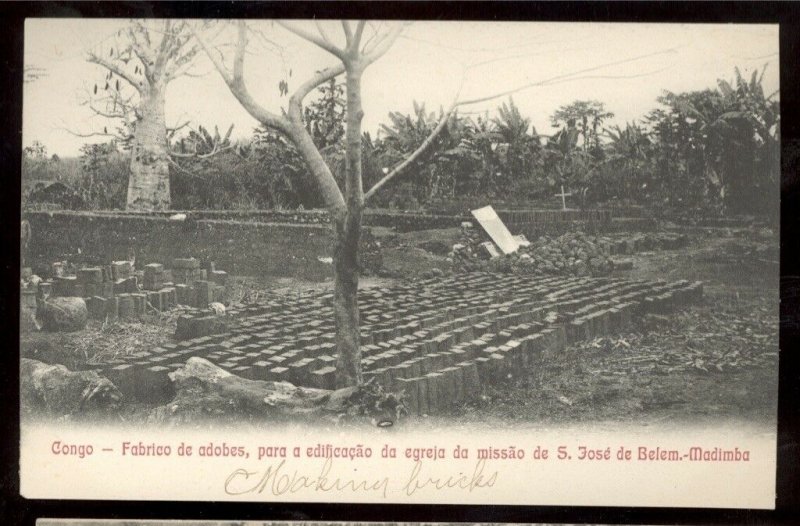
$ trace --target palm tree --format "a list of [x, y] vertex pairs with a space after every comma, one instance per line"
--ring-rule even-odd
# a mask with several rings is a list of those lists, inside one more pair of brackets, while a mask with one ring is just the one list
[[686, 123], [693, 133], [690, 139], [703, 153], [706, 179], [731, 212], [750, 212], [762, 209], [777, 196], [777, 186], [779, 171], [780, 118], [779, 103], [776, 99], [777, 92], [765, 97], [762, 84], [766, 65], [759, 74], [758, 70], [754, 70], [749, 81], [744, 78], [738, 68], [735, 69], [735, 87], [725, 80], [718, 80], [718, 90], [676, 95], [668, 92], [658, 100], [665, 104]]
[[[416, 193], [415, 197], [422, 201], [441, 195], [454, 192], [457, 175], [453, 165], [458, 161], [457, 154], [463, 153], [456, 149], [460, 143], [464, 127], [462, 120], [457, 114], [453, 114], [442, 132], [438, 134], [433, 143], [413, 164], [406, 179], [411, 181]], [[431, 134], [444, 114], [442, 109], [438, 113], [426, 111], [424, 103], [413, 102], [414, 115], [405, 115], [399, 112], [390, 112], [389, 117], [391, 123], [380, 125], [380, 131], [385, 134], [376, 150], [388, 166], [398, 163], [420, 147]]]
[[599, 134], [604, 121], [613, 117], [613, 113], [606, 110], [603, 103], [595, 100], [588, 100], [582, 101], [578, 100], [568, 105], [562, 106], [554, 113], [551, 119], [553, 126], [567, 125], [570, 121], [583, 139], [582, 149], [587, 152], [596, 151], [601, 147]]
[[606, 147], [606, 158], [605, 163], [613, 168], [621, 177], [617, 184], [620, 191], [620, 197], [633, 198], [633, 190], [637, 181], [644, 179], [649, 157], [649, 150], [651, 142], [644, 130], [638, 125], [632, 122], [626, 124], [625, 128], [615, 125], [605, 130], [605, 135], [611, 140]]
[[523, 117], [511, 97], [508, 104], [504, 103], [497, 109], [498, 116], [492, 120], [499, 138], [506, 146], [500, 149], [500, 161], [503, 166], [503, 171], [508, 182], [532, 177], [535, 167], [541, 159], [541, 147], [540, 138], [531, 123], [530, 119]]

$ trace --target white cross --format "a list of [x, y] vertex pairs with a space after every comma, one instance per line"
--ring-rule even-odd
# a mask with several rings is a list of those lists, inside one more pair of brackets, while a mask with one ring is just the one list
[[566, 203], [566, 199], [565, 201], [566, 196], [571, 196], [574, 194], [570, 193], [565, 193], [563, 185], [561, 185], [561, 193], [559, 194], [555, 194], [556, 197], [561, 197], [562, 201], [562, 210], [567, 210]]

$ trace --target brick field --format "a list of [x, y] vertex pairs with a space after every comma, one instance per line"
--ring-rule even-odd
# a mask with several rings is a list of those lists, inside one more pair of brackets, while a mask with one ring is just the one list
[[[480, 273], [450, 278], [415, 281], [389, 288], [371, 288], [360, 291], [362, 353], [365, 375], [393, 389], [404, 391], [412, 413], [435, 413], [452, 403], [479, 396], [483, 384], [498, 382], [560, 355], [571, 342], [611, 333], [625, 326], [633, 314], [649, 312], [663, 313], [702, 298], [702, 283], [586, 278], [559, 278], [533, 279], [514, 276]], [[128, 395], [144, 399], [169, 398], [171, 384], [166, 374], [182, 366], [190, 356], [203, 357], [240, 376], [258, 380], [287, 381], [307, 387], [334, 388], [336, 359], [331, 292], [312, 292], [274, 296], [267, 300], [232, 311], [222, 319], [198, 314], [179, 325], [180, 340], [108, 363], [103, 371]]]

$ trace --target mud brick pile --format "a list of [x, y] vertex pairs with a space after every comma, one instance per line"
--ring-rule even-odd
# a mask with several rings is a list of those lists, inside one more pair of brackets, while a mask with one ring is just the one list
[[[387, 288], [371, 288], [360, 291], [361, 347], [364, 374], [393, 390], [404, 391], [411, 412], [427, 415], [479, 395], [484, 386], [504, 381], [510, 376], [525, 375], [540, 362], [560, 357], [569, 343], [614, 332], [625, 326], [635, 314], [668, 312], [702, 298], [702, 283], [627, 280], [583, 277], [528, 278], [504, 274], [476, 273], [443, 279], [422, 280]], [[233, 312], [224, 331], [171, 343], [107, 364], [105, 374], [130, 396], [150, 398], [156, 396], [169, 397], [171, 385], [167, 375], [195, 356], [205, 358], [234, 374], [251, 379], [291, 382], [298, 385], [333, 389], [335, 382], [336, 352], [331, 292], [309, 292], [273, 297]]]
[[172, 276], [175, 282], [176, 295], [178, 304], [201, 308], [205, 308], [212, 302], [224, 302], [225, 288], [228, 276], [226, 272], [213, 269], [201, 269], [199, 260], [192, 258], [179, 258], [173, 260]]
[[227, 273], [213, 269], [201, 269], [199, 260], [192, 258], [173, 259], [172, 269], [165, 269], [161, 263], [146, 264], [141, 271], [136, 271], [131, 261], [114, 261], [110, 265], [78, 268], [73, 274], [65, 275], [61, 263], [54, 264], [52, 279], [38, 284], [43, 295], [84, 297], [91, 318], [112, 321], [119, 319], [136, 319], [150, 310], [165, 311], [179, 304], [204, 309], [212, 302], [224, 302]]

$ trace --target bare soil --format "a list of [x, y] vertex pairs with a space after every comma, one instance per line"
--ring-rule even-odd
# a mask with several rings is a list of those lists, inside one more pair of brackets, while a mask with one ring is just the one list
[[[633, 270], [615, 272], [620, 277], [673, 280], [702, 280], [705, 284], [704, 302], [666, 317], [647, 316], [624, 332], [572, 346], [559, 361], [543, 364], [538, 370], [487, 389], [478, 401], [454, 407], [447, 417], [420, 417], [431, 422], [442, 419], [468, 425], [623, 423], [646, 426], [674, 422], [747, 422], [774, 425], [777, 405], [777, 372], [779, 280], [777, 235], [748, 229], [693, 228], [681, 230], [690, 236], [690, 245], [685, 249], [644, 253], [623, 257], [633, 260]], [[141, 322], [104, 325], [93, 320], [85, 331], [66, 334], [21, 333], [22, 355], [63, 364], [79, 369], [136, 352], [140, 347], [157, 345], [172, 338], [177, 314], [154, 317]], [[360, 287], [384, 286], [428, 273], [433, 269], [450, 270], [442, 249], [457, 241], [458, 229], [382, 236], [384, 263], [390, 277], [363, 277]], [[332, 287], [332, 281], [314, 282], [283, 278], [236, 276], [229, 292], [233, 300], [253, 300], [269, 292]], [[131, 407], [124, 413], [135, 420], [135, 413], [147, 409]]]

